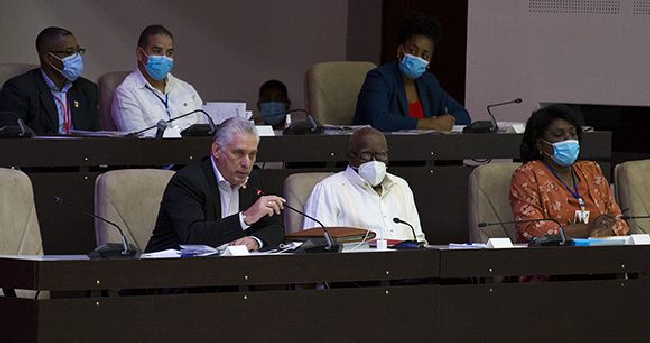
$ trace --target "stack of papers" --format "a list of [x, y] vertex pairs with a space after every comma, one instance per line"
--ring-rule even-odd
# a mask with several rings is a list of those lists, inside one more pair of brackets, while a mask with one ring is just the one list
[[215, 248], [205, 245], [181, 245], [181, 249], [168, 249], [163, 251], [145, 254], [142, 254], [140, 257], [145, 259], [150, 258], [173, 258], [190, 257], [216, 255], [221, 254], [219, 248]]

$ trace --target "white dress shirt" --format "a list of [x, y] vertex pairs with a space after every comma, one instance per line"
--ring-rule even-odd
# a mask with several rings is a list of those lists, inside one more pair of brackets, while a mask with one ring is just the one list
[[[372, 230], [380, 238], [383, 230], [385, 239], [395, 239], [404, 240], [413, 239], [413, 234], [411, 228], [402, 224], [395, 224], [392, 219], [397, 217], [413, 225], [418, 241], [425, 241], [425, 237], [421, 227], [419, 216], [415, 206], [413, 194], [406, 181], [388, 172], [380, 185], [383, 189], [381, 195], [352, 168], [348, 167], [345, 171], [337, 173], [319, 182], [314, 188], [305, 206], [305, 213], [320, 220], [326, 226], [342, 226], [357, 227]], [[318, 227], [317, 223], [305, 217], [303, 228]]]
[[[196, 90], [188, 83], [174, 77], [168, 72], [164, 93], [152, 86], [145, 78], [140, 70], [135, 68], [115, 90], [111, 111], [117, 130], [125, 132], [135, 132], [154, 125], [162, 119], [166, 120], [192, 111], [196, 109], [202, 109], [202, 101]], [[174, 121], [167, 130], [178, 132], [194, 124], [207, 122], [203, 114], [197, 113]], [[156, 131], [155, 127], [142, 135], [146, 136], [153, 136]]]
[[[213, 157], [211, 159], [212, 167], [216, 177], [219, 190], [221, 218], [223, 218], [238, 214], [239, 216], [240, 227], [244, 230], [248, 229], [250, 226], [245, 223], [243, 212], [239, 211], [239, 189], [243, 187], [245, 188], [245, 185], [237, 185], [233, 186], [230, 182], [226, 180], [220, 172]], [[256, 237], [252, 236], [257, 242], [260, 249], [264, 243]]]

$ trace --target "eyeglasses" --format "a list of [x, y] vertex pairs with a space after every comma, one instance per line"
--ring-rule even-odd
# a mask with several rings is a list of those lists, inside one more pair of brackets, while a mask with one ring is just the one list
[[62, 58], [66, 58], [78, 53], [80, 55], [84, 55], [87, 49], [83, 48], [78, 48], [80, 49], [71, 49], [63, 51], [49, 51], [52, 53], [56, 55], [57, 57]]
[[387, 162], [388, 160], [388, 152], [361, 152], [356, 155], [363, 161], [369, 161], [374, 160], [382, 162]]

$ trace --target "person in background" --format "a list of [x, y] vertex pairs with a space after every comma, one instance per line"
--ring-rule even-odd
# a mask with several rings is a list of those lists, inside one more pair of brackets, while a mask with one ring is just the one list
[[[384, 135], [374, 128], [366, 127], [357, 130], [351, 136], [348, 148], [349, 165], [346, 170], [332, 175], [318, 183], [314, 188], [305, 206], [305, 213], [320, 220], [326, 226], [345, 226], [363, 228], [374, 231], [380, 238], [383, 233], [385, 239], [409, 240], [413, 239], [413, 231], [406, 225], [394, 223], [393, 219], [398, 218], [405, 221], [414, 227], [417, 242], [426, 242], [414, 200], [413, 193], [405, 180], [385, 171], [388, 160], [388, 146]], [[309, 218], [305, 218], [303, 229], [315, 227], [319, 225]]]
[[264, 123], [276, 127], [284, 126], [286, 114], [289, 112], [291, 105], [291, 101], [288, 95], [287, 87], [280, 80], [268, 80], [262, 84], [262, 85], [259, 89], [257, 107], [259, 116]]
[[[174, 63], [174, 43], [172, 33], [161, 25], [149, 25], [141, 33], [137, 43], [136, 54], [137, 68], [127, 76], [121, 84], [116, 88], [111, 111], [113, 118], [118, 130], [125, 132], [136, 132], [157, 124], [161, 120], [167, 120], [202, 108], [203, 103], [198, 93], [190, 84], [175, 77], [171, 73]], [[176, 120], [167, 127], [166, 134], [173, 136], [178, 136], [182, 130], [194, 124], [207, 122], [202, 113], [196, 113], [189, 116]], [[146, 136], [153, 136], [156, 131], [156, 127], [142, 134]]]
[[[536, 110], [528, 120], [520, 150], [520, 156], [524, 163], [513, 174], [509, 197], [515, 220], [550, 218], [557, 220], [563, 227], [568, 236], [575, 237], [625, 235], [630, 231], [626, 222], [620, 218], [621, 211], [614, 198], [607, 180], [596, 162], [588, 161], [577, 161], [582, 141], [582, 130], [575, 114], [569, 107], [562, 105], [553, 105]], [[559, 226], [550, 220], [517, 224], [518, 238], [519, 242], [527, 242], [533, 238], [551, 234], [559, 234]]]
[[0, 91], [0, 112], [10, 112], [3, 116], [16, 116], [12, 118], [0, 118], [2, 122], [15, 124], [16, 117], [20, 119], [38, 135], [68, 134], [71, 130], [94, 131], [99, 130], [98, 111], [98, 92], [96, 84], [89, 80], [82, 77], [84, 69], [83, 56], [86, 50], [80, 46], [75, 36], [68, 30], [58, 27], [47, 27], [37, 35], [35, 43], [40, 62], [40, 68], [34, 69], [6, 81]]
[[199, 244], [217, 247], [223, 244], [244, 245], [250, 250], [275, 246], [283, 242], [283, 229], [280, 216], [285, 199], [275, 196], [259, 196], [261, 180], [252, 169], [256, 159], [259, 140], [254, 124], [241, 118], [229, 118], [217, 127], [209, 156], [179, 171], [172, 177], [165, 190], [153, 233], [145, 249], [147, 253], [160, 251], [171, 248], [178, 249], [181, 244]]
[[440, 25], [432, 18], [422, 15], [416, 15], [403, 22], [400, 32], [396, 55], [397, 61], [390, 62], [368, 72], [359, 94], [354, 122], [358, 125], [370, 125], [384, 132], [419, 129], [445, 131], [450, 131], [453, 125], [467, 125], [471, 121], [468, 112], [442, 88], [438, 80], [428, 69], [440, 36]]

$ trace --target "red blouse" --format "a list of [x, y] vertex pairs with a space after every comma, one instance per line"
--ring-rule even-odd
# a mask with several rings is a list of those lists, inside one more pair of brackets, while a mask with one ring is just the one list
[[420, 101], [416, 101], [418, 102], [410, 103], [408, 106], [408, 113], [409, 117], [416, 118], [424, 118], [424, 115], [423, 108]]

